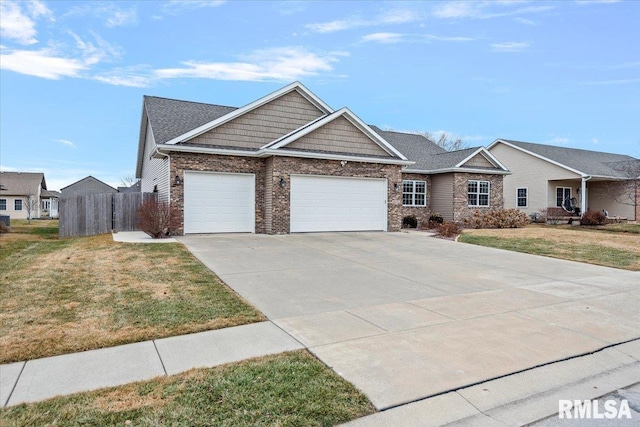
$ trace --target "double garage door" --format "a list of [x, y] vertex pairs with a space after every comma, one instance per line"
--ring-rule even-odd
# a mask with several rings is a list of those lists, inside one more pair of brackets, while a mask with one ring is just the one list
[[[351, 231], [387, 230], [387, 179], [375, 179], [298, 175], [292, 175], [290, 183], [290, 232]], [[255, 175], [199, 172], [186, 172], [184, 182], [184, 203], [185, 233], [255, 232]]]

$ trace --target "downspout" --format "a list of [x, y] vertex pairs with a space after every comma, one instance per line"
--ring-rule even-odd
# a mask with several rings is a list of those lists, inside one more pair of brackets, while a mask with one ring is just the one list
[[[168, 194], [167, 195], [169, 203], [171, 199], [171, 176], [170, 165], [168, 165], [169, 171], [167, 175], [168, 182], [167, 185]], [[170, 161], [170, 157], [168, 154], [162, 153], [159, 151], [157, 145], [154, 145], [154, 150], [150, 157], [154, 157], [156, 154], [162, 156], [169, 161]]]
[[587, 207], [587, 184], [586, 186], [588, 180], [592, 179], [592, 176], [582, 176], [581, 189], [581, 216], [582, 214], [583, 216], [586, 211]]

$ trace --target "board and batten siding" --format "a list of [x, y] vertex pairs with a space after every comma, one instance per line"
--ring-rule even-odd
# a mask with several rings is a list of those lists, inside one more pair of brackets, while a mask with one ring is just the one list
[[285, 135], [322, 116], [323, 112], [315, 106], [298, 92], [294, 90], [261, 106], [186, 142], [186, 144], [195, 144], [224, 147], [243, 148], [255, 150]]
[[444, 219], [449, 221], [453, 220], [454, 192], [454, 176], [451, 172], [446, 174], [437, 174], [431, 176], [431, 196], [430, 200], [432, 212], [441, 214]]
[[579, 175], [568, 170], [503, 144], [498, 143], [489, 150], [498, 160], [510, 170], [513, 174], [504, 176], [504, 209], [516, 208], [516, 188], [528, 188], [528, 208], [518, 208], [528, 214], [538, 212], [542, 209], [555, 205], [555, 186], [562, 184], [549, 183], [548, 180], [561, 180], [582, 179]]
[[343, 117], [339, 117], [334, 120], [293, 142], [284, 147], [286, 149], [293, 149], [324, 152], [353, 154], [363, 156], [390, 157], [392, 156], [359, 130], [350, 121]]
[[170, 160], [167, 156], [158, 158], [152, 156], [154, 152], [155, 142], [150, 122], [148, 124], [145, 145], [144, 156], [144, 160], [142, 168], [141, 181], [141, 191], [144, 193], [152, 193], [157, 186], [158, 201], [169, 202], [170, 190], [169, 164]]

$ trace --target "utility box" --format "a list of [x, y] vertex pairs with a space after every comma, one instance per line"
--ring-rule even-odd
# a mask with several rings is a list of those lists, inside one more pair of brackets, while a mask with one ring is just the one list
[[0, 223], [2, 223], [6, 225], [8, 227], [10, 227], [10, 216], [6, 215], [0, 215]]

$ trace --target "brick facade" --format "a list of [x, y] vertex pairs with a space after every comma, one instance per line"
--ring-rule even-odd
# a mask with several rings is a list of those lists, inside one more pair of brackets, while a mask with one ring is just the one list
[[[412, 215], [416, 217], [419, 228], [428, 222], [431, 212], [431, 196], [432, 190], [431, 179], [430, 175], [402, 173], [402, 180], [407, 180], [426, 181], [426, 206], [422, 207], [410, 206], [402, 206], [401, 211], [401, 216], [403, 217]], [[402, 187], [400, 187], [400, 195], [402, 199]]]
[[[454, 173], [454, 184], [453, 215], [454, 221], [463, 221], [464, 218], [469, 216], [477, 210], [484, 211], [495, 209], [500, 209], [504, 207], [503, 194], [503, 175], [468, 173]], [[468, 180], [490, 181], [490, 206], [486, 207], [468, 207]]]
[[[291, 174], [299, 174], [354, 177], [383, 178], [388, 179], [387, 208], [388, 231], [400, 231], [402, 221], [402, 194], [401, 167], [397, 165], [357, 162], [347, 162], [344, 166], [337, 160], [310, 159], [291, 157], [274, 157], [266, 160], [258, 158], [177, 152], [171, 155], [170, 170], [170, 177], [178, 176], [184, 181], [184, 171], [203, 171], [237, 173], [252, 173], [256, 175], [255, 190], [255, 207], [256, 233], [285, 234], [290, 231], [290, 200]], [[182, 225], [178, 231], [179, 235], [184, 233], [184, 185], [176, 186], [172, 178], [170, 202], [179, 209]], [[281, 178], [284, 180], [284, 187], [280, 185]], [[398, 184], [398, 190], [394, 189], [394, 184]], [[267, 207], [272, 210], [266, 213]], [[270, 173], [267, 177], [267, 169]]]

